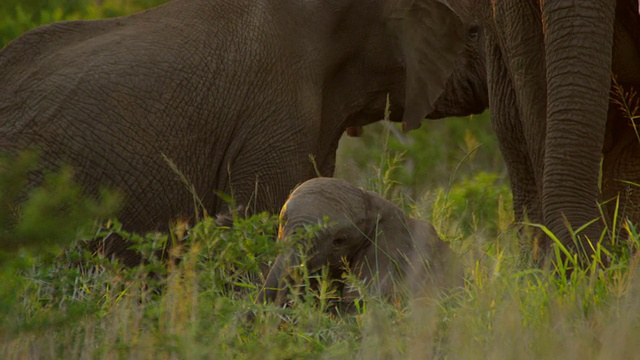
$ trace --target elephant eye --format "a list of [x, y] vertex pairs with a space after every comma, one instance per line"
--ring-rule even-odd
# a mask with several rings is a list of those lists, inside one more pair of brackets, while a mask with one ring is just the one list
[[336, 246], [341, 246], [347, 243], [347, 237], [345, 236], [340, 236], [333, 239], [333, 245]]
[[474, 41], [478, 39], [479, 37], [480, 31], [480, 27], [476, 25], [477, 26], [473, 26], [468, 29], [468, 37], [472, 40]]

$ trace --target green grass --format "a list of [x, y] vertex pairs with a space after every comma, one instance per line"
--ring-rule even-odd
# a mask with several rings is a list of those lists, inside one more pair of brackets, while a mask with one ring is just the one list
[[[28, 155], [12, 165], [0, 158], [0, 235], [3, 255], [0, 260], [0, 359], [47, 358], [133, 358], [137, 359], [244, 358], [266, 359], [305, 358], [420, 359], [632, 359], [640, 355], [640, 283], [637, 252], [640, 238], [632, 225], [622, 226], [621, 240], [609, 267], [588, 266], [575, 270], [569, 258], [541, 267], [533, 266], [520, 248], [522, 238], [512, 224], [511, 200], [505, 172], [489, 123], [488, 114], [472, 118], [425, 122], [420, 130], [403, 135], [394, 124], [380, 123], [366, 128], [363, 138], [341, 140], [336, 173], [351, 182], [379, 192], [416, 217], [430, 221], [461, 258], [465, 269], [465, 284], [449, 293], [386, 302], [368, 295], [352, 315], [334, 311], [335, 293], [321, 276], [319, 289], [301, 290], [301, 298], [285, 308], [253, 303], [265, 276], [260, 264], [272, 262], [285, 246], [274, 242], [277, 219], [265, 213], [235, 221], [233, 228], [218, 228], [209, 217], [192, 227], [187, 242], [174, 249], [171, 254], [181, 253], [179, 262], [156, 259], [157, 250], [183, 237], [183, 229], [171, 234], [130, 235], [120, 232], [117, 221], [97, 230], [93, 217], [103, 217], [116, 207], [117, 197], [82, 201], [69, 169], [49, 175], [47, 184], [31, 193], [19, 211], [13, 204], [33, 161]], [[98, 8], [93, 1], [49, 2], [50, 7], [40, 9], [29, 2], [20, 2], [23, 11], [6, 1], [0, 8], [0, 16], [15, 21], [0, 34], [18, 33], [45, 21], [70, 18], [115, 15], [152, 5], [153, 1], [106, 1]], [[86, 239], [114, 232], [131, 238], [147, 259], [146, 265], [129, 269], [87, 250]], [[99, 10], [112, 5], [112, 14]], [[362, 288], [350, 275], [347, 280]], [[562, 248], [556, 245], [556, 257]]]
[[[34, 256], [25, 251], [3, 265], [0, 282], [0, 308], [1, 314], [0, 355], [3, 359], [28, 358], [321, 358], [471, 358], [511, 359], [516, 358], [633, 358], [640, 346], [636, 340], [640, 308], [637, 256], [619, 258], [606, 270], [597, 267], [573, 271], [567, 279], [552, 269], [539, 269], [522, 262], [517, 249], [515, 235], [507, 231], [497, 238], [480, 238], [474, 235], [458, 240], [467, 249], [462, 251], [466, 272], [466, 284], [448, 294], [386, 303], [368, 296], [355, 314], [343, 314], [327, 311], [334, 296], [324, 281], [318, 290], [301, 293], [303, 298], [285, 309], [253, 303], [263, 279], [259, 264], [274, 260], [282, 246], [273, 242], [276, 218], [263, 213], [248, 219], [237, 219], [232, 229], [217, 227], [210, 218], [196, 224], [182, 250], [180, 263], [167, 265], [152, 256], [171, 236], [160, 234], [150, 236], [149, 264], [129, 269], [94, 254], [82, 252], [82, 243], [63, 252]], [[634, 236], [631, 243], [635, 253], [638, 246], [638, 238]]]

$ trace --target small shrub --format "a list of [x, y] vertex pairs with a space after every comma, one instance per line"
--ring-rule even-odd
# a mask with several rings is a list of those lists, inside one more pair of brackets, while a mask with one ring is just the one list
[[[61, 245], [67, 245], [81, 237], [85, 237], [95, 231], [96, 219], [105, 219], [115, 214], [121, 198], [113, 192], [102, 191], [98, 199], [94, 199], [84, 194], [81, 186], [74, 182], [72, 169], [63, 167], [56, 171], [38, 169], [38, 156], [32, 152], [24, 152], [16, 157], [5, 155], [0, 157], [0, 242], [3, 246], [0, 250], [0, 254], [14, 253], [21, 249], [53, 249]], [[36, 176], [42, 176], [43, 180], [41, 184], [33, 188], [28, 188], [28, 179]]]
[[433, 214], [434, 220], [439, 222], [443, 230], [448, 226], [440, 220], [445, 219], [450, 220], [449, 226], [453, 226], [455, 235], [450, 233], [453, 229], [446, 229], [447, 233], [454, 236], [461, 236], [465, 238], [481, 232], [484, 237], [495, 238], [512, 219], [505, 221], [500, 218], [505, 213], [512, 213], [511, 202], [511, 191], [508, 185], [496, 174], [484, 172], [480, 172], [473, 176], [465, 177], [462, 181], [454, 183], [449, 190], [441, 188], [437, 191], [436, 199], [433, 208]]

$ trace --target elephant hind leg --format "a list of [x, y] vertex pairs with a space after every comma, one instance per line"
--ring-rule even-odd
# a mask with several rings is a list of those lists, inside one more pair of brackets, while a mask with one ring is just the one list
[[[487, 70], [489, 89], [490, 106], [492, 113], [492, 125], [500, 146], [500, 150], [508, 170], [513, 197], [513, 205], [516, 224], [525, 222], [542, 224], [541, 192], [541, 178], [536, 173], [528, 146], [518, 106], [517, 96], [510, 78], [507, 65], [495, 39], [491, 36], [487, 36], [488, 70]], [[522, 236], [520, 246], [524, 249], [530, 249], [524, 253], [531, 253], [535, 259], [540, 249], [544, 249], [548, 247], [540, 232], [531, 228], [523, 229], [524, 235], [533, 230], [531, 236]], [[538, 134], [542, 139], [545, 135]]]
[[[620, 197], [620, 205], [617, 216], [618, 228], [626, 217], [635, 224], [640, 223], [640, 123], [632, 121], [633, 115], [621, 109], [620, 103], [612, 102], [609, 107], [606, 136], [603, 149], [602, 182], [601, 192], [603, 201], [611, 200]], [[611, 226], [615, 213], [615, 201], [609, 201], [606, 206], [605, 213], [607, 217], [607, 223]], [[634, 100], [640, 104], [640, 99]], [[627, 85], [622, 88], [630, 89]], [[634, 101], [633, 98], [626, 101]]]

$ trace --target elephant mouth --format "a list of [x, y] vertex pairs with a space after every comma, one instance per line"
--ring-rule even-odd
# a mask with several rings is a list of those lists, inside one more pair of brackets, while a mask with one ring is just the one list
[[480, 114], [485, 111], [486, 107], [481, 105], [480, 103], [475, 106], [468, 107], [460, 111], [452, 111], [454, 112], [447, 111], [443, 111], [435, 110], [426, 116], [426, 119], [435, 120], [441, 119], [449, 117], [463, 117]]
[[425, 117], [428, 119], [440, 119], [448, 117], [462, 117], [479, 114], [483, 113], [488, 107], [488, 91], [485, 83], [469, 81], [463, 88], [467, 90], [462, 95], [456, 94], [439, 98], [435, 105], [435, 109]]
[[[374, 123], [384, 118], [384, 110], [376, 109], [370, 109], [361, 112], [348, 118], [347, 123], [347, 127], [353, 127], [351, 128], [362, 127]], [[398, 123], [402, 122], [404, 112], [404, 108], [394, 102], [390, 102], [389, 109], [389, 121]]]

